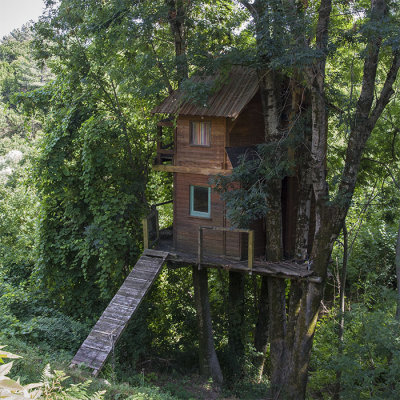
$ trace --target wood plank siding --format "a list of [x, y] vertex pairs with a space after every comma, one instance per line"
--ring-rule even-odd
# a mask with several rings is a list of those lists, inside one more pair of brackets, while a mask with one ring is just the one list
[[[220, 198], [219, 194], [212, 190], [211, 193], [211, 214], [209, 218], [190, 216], [190, 185], [201, 186], [210, 186], [209, 177], [204, 175], [175, 173], [174, 214], [174, 225], [173, 229], [174, 243], [174, 247], [179, 250], [196, 253], [197, 249], [198, 230], [200, 226], [217, 226], [222, 227], [229, 226], [225, 217], [225, 208], [224, 203]], [[203, 234], [203, 241], [205, 252], [210, 254], [230, 256], [240, 258], [242, 246], [240, 234], [236, 233], [211, 231], [207, 230]]]
[[228, 119], [228, 125], [227, 146], [234, 147], [250, 146], [256, 144], [260, 144], [265, 141], [264, 122], [262, 113], [261, 100], [260, 95], [257, 93], [244, 109], [235, 121]]
[[[211, 198], [211, 213], [210, 218], [195, 217], [190, 215], [190, 185], [199, 186], [210, 186], [210, 177], [215, 169], [215, 174], [225, 170], [227, 174], [232, 168], [225, 150], [225, 146], [245, 146], [263, 142], [264, 136], [264, 129], [260, 96], [257, 94], [244, 109], [237, 119], [233, 123], [229, 118], [213, 117], [179, 116], [177, 122], [174, 164], [175, 171], [179, 171], [174, 173], [174, 245], [177, 250], [192, 252], [196, 251], [199, 226], [210, 226], [229, 227], [229, 221], [227, 221], [225, 205], [216, 192], [212, 191]], [[203, 238], [204, 250], [210, 254], [219, 255], [240, 259], [247, 259], [247, 235], [229, 232], [220, 232], [205, 230]], [[211, 135], [210, 146], [196, 146], [190, 145], [190, 121], [203, 121], [211, 123]], [[251, 227], [255, 232], [255, 255], [259, 256], [265, 254], [265, 235], [264, 222], [260, 220], [253, 223]], [[200, 171], [197, 173], [180, 172], [179, 168], [190, 168], [188, 172]], [[210, 175], [201, 174], [205, 169]]]
[[[221, 118], [211, 117], [202, 119], [195, 117], [179, 117], [177, 123], [177, 127], [174, 162], [174, 166], [181, 166], [212, 169], [220, 170], [224, 168], [224, 163], [226, 159], [225, 152], [226, 118]], [[211, 122], [211, 135], [210, 146], [199, 146], [191, 145], [189, 136], [190, 132], [190, 121], [198, 121]]]

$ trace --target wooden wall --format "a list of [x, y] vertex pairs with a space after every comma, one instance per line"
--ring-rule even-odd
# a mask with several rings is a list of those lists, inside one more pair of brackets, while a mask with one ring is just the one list
[[[209, 177], [205, 175], [190, 174], [182, 173], [175, 173], [174, 220], [174, 247], [178, 250], [187, 252], [197, 254], [198, 232], [199, 226], [215, 226], [222, 227], [226, 226], [224, 204], [217, 192], [211, 191], [211, 214], [210, 218], [206, 218], [190, 216], [190, 185], [209, 186]], [[203, 241], [205, 254], [221, 255], [225, 255], [233, 257], [240, 257], [241, 246], [239, 233], [225, 233], [216, 231], [204, 230]]]
[[259, 94], [257, 93], [244, 109], [235, 121], [229, 121], [228, 126], [228, 131], [227, 146], [236, 147], [248, 146], [263, 143], [264, 141], [264, 122], [262, 112], [261, 99]]
[[[205, 118], [182, 116], [178, 118], [176, 131], [174, 165], [194, 168], [192, 173], [174, 173], [174, 246], [178, 250], [197, 254], [198, 238], [198, 226], [215, 226], [224, 227], [229, 226], [226, 216], [225, 206], [218, 194], [212, 191], [211, 198], [211, 218], [205, 218], [190, 216], [190, 185], [209, 186], [209, 176], [196, 173], [196, 168], [232, 169], [225, 151], [225, 146], [246, 146], [263, 142], [264, 138], [263, 118], [261, 112], [261, 103], [258, 93], [245, 108], [236, 121], [232, 122], [228, 119], [219, 117]], [[224, 255], [237, 258], [247, 258], [247, 234], [241, 234], [230, 232], [223, 232], [204, 230], [203, 241], [206, 253], [217, 255]], [[189, 145], [190, 121], [211, 121], [211, 143], [210, 147], [194, 146]], [[250, 228], [255, 229], [255, 255], [262, 255], [265, 251], [265, 234], [263, 221], [258, 221]]]
[[[224, 227], [229, 226], [226, 216], [225, 206], [217, 193], [211, 191], [211, 218], [203, 218], [190, 216], [190, 185], [209, 186], [209, 176], [199, 174], [198, 168], [232, 169], [224, 148], [228, 146], [235, 147], [248, 146], [264, 142], [264, 126], [260, 96], [257, 93], [235, 121], [228, 118], [222, 118], [218, 117], [206, 118], [182, 116], [178, 117], [175, 141], [174, 165], [192, 168], [191, 173], [174, 172], [174, 244], [177, 250], [197, 254], [198, 238], [198, 226], [215, 226]], [[284, 256], [291, 259], [294, 255], [297, 208], [297, 180], [293, 177], [288, 177], [283, 180], [282, 195], [283, 238]], [[206, 253], [216, 255], [225, 255], [237, 258], [247, 258], [247, 235], [229, 232], [225, 233], [205, 230], [203, 238]], [[210, 147], [190, 146], [189, 141], [190, 121], [211, 121], [211, 143]], [[260, 256], [265, 254], [265, 225], [263, 220], [253, 222], [251, 229], [255, 229], [255, 255]], [[313, 221], [310, 233], [310, 244], [314, 230], [315, 221]]]
[[[176, 134], [176, 143], [175, 147], [176, 151], [174, 158], [174, 165], [179, 166], [205, 168], [214, 168], [219, 169], [224, 168], [226, 161], [225, 148], [226, 118], [206, 118], [202, 119], [198, 117], [190, 117], [182, 116], [178, 118]], [[194, 146], [189, 144], [190, 121], [211, 121], [211, 143], [209, 147], [201, 146]]]

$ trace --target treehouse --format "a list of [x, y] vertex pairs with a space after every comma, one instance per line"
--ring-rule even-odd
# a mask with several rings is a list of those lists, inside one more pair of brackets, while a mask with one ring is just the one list
[[[244, 273], [250, 273], [287, 279], [304, 279], [320, 282], [320, 277], [314, 276], [305, 263], [294, 262], [287, 258], [293, 258], [296, 212], [296, 178], [285, 177], [282, 191], [283, 239], [286, 260], [275, 262], [265, 261], [265, 225], [269, 221], [257, 220], [247, 229], [233, 229], [227, 218], [226, 206], [212, 186], [210, 178], [219, 174], [231, 174], [241, 157], [256, 145], [264, 142], [264, 124], [257, 76], [254, 70], [236, 67], [230, 73], [227, 79], [221, 80], [217, 90], [212, 93], [203, 107], [186, 99], [183, 92], [177, 90], [152, 111], [176, 117], [176, 124], [170, 118], [159, 122], [158, 133], [157, 155], [153, 169], [173, 173], [173, 240], [160, 236], [157, 210], [154, 206], [150, 215], [143, 220], [145, 250], [79, 349], [71, 363], [72, 366], [84, 364], [97, 375], [112, 352], [116, 343], [164, 265], [175, 267], [186, 267], [197, 264], [199, 268], [216, 267]], [[219, 77], [201, 79], [196, 77], [192, 81], [213, 85]]]
[[[157, 171], [165, 171], [173, 173], [173, 248], [178, 251], [218, 256], [239, 260], [243, 260], [250, 257], [263, 258], [265, 251], [265, 220], [256, 221], [246, 230], [233, 230], [227, 217], [226, 207], [219, 194], [212, 189], [211, 178], [218, 174], [226, 175], [231, 173], [233, 168], [238, 165], [240, 158], [254, 146], [264, 142], [264, 123], [257, 75], [254, 70], [242, 67], [234, 67], [229, 75], [209, 97], [204, 107], [186, 99], [184, 91], [175, 91], [153, 110], [153, 113], [167, 114], [177, 118], [173, 136], [173, 147], [162, 142], [173, 125], [170, 119], [159, 122], [157, 157], [153, 168]], [[284, 248], [286, 257], [292, 257], [294, 246], [296, 183], [294, 179], [286, 178], [283, 187]], [[217, 84], [218, 76], [205, 78], [193, 77], [192, 82], [211, 86]]]

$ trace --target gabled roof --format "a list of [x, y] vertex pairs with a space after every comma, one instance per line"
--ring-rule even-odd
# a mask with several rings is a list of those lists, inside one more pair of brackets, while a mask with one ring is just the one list
[[[172, 114], [215, 117], [225, 117], [236, 118], [257, 92], [259, 87], [257, 75], [255, 70], [249, 68], [236, 66], [231, 69], [229, 76], [224, 84], [215, 93], [211, 94], [205, 106], [198, 105], [192, 101], [184, 100], [185, 94], [182, 90], [176, 90], [159, 105], [152, 110], [152, 113]], [[190, 79], [194, 82], [199, 82], [211, 84], [217, 80], [219, 76], [207, 77], [203, 77], [195, 76]]]

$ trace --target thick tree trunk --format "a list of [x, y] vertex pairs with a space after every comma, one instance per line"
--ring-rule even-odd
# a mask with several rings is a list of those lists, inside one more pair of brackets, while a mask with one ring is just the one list
[[228, 378], [232, 380], [241, 376], [243, 372], [244, 350], [244, 325], [245, 303], [245, 274], [238, 272], [229, 272], [229, 291], [228, 314], [228, 324], [229, 328], [228, 333], [228, 339], [229, 363], [228, 368], [230, 372]]
[[197, 318], [199, 337], [199, 358], [200, 374], [207, 377], [211, 377], [215, 383], [220, 384], [223, 382], [223, 378], [219, 362], [216, 353], [214, 345], [211, 316], [208, 293], [208, 272], [206, 268], [199, 270], [197, 266], [193, 266], [192, 271], [193, 275], [194, 295], [197, 314]]
[[294, 337], [294, 342], [290, 349], [290, 357], [288, 363], [286, 380], [283, 385], [285, 396], [281, 398], [291, 400], [305, 399], [306, 388], [308, 376], [308, 369], [315, 327], [317, 322], [321, 301], [323, 294], [323, 285], [309, 282], [304, 285], [303, 294], [301, 300]]
[[[259, 380], [261, 378], [264, 368], [266, 350], [268, 345], [268, 339], [271, 338], [271, 357], [280, 358], [279, 339], [280, 334], [272, 327], [277, 324], [271, 323], [271, 316], [275, 316], [273, 311], [269, 302], [275, 298], [276, 282], [272, 283], [268, 282], [271, 278], [263, 277], [260, 297], [257, 327], [255, 334], [255, 340], [256, 350], [262, 354], [255, 361], [255, 365], [258, 371]], [[277, 143], [274, 156], [279, 161], [281, 151], [278, 144], [280, 136], [279, 128], [280, 120], [280, 76], [273, 71], [269, 70], [259, 70], [258, 74], [260, 86], [260, 93], [262, 104], [266, 143]], [[283, 255], [282, 230], [282, 207], [281, 203], [282, 183], [281, 179], [278, 177], [269, 182], [269, 188], [266, 201], [268, 210], [265, 217], [266, 221], [266, 259], [269, 261], [278, 261], [282, 259]]]
[[[308, 41], [315, 43], [316, 55], [315, 60], [304, 72], [311, 93], [312, 109], [312, 131], [311, 158], [309, 166], [315, 200], [315, 231], [313, 245], [310, 257], [310, 269], [322, 279], [322, 283], [303, 282], [291, 282], [288, 311], [286, 307], [285, 286], [283, 281], [271, 280], [269, 287], [270, 309], [270, 331], [272, 374], [271, 378], [273, 398], [290, 399], [305, 399], [308, 369], [314, 333], [323, 294], [328, 265], [334, 243], [346, 218], [355, 186], [361, 158], [366, 143], [378, 119], [393, 94], [393, 87], [400, 65], [400, 52], [396, 49], [392, 49], [392, 64], [388, 71], [380, 93], [374, 102], [375, 83], [382, 37], [378, 32], [365, 37], [367, 42], [364, 65], [362, 86], [349, 136], [345, 164], [336, 198], [331, 199], [329, 195], [326, 166], [328, 129], [328, 108], [325, 96], [325, 69], [328, 46], [330, 14], [332, 9], [332, 0], [321, 0], [315, 32], [315, 37]], [[257, 45], [261, 63], [265, 63], [264, 73], [260, 75], [261, 94], [266, 130], [266, 141], [270, 143], [279, 140], [279, 123], [275, 117], [279, 114], [278, 97], [271, 97], [280, 95], [273, 90], [278, 79], [270, 79], [275, 74], [270, 71], [264, 41], [271, 40], [274, 15], [266, 13], [263, 7], [266, 3], [257, 0], [251, 3], [246, 0], [240, 0], [253, 16], [257, 32]], [[267, 258], [274, 261], [281, 238], [281, 230], [277, 228], [279, 224], [279, 217], [271, 215], [267, 219]], [[377, 25], [383, 22], [388, 6], [386, 0], [371, 0], [371, 20]], [[298, 256], [306, 254], [305, 249], [306, 236], [304, 231], [297, 229], [296, 252]], [[299, 216], [307, 215], [308, 195], [304, 195]], [[267, 202], [274, 207], [278, 203], [276, 196], [270, 196]], [[277, 193], [277, 182], [272, 182], [271, 193]], [[307, 39], [301, 44], [307, 47]], [[299, 30], [293, 30], [295, 36]], [[302, 20], [300, 15], [298, 22]]]
[[[285, 318], [285, 291], [286, 283], [284, 280], [273, 278], [268, 278], [268, 299], [269, 305], [263, 304], [262, 311], [269, 309], [269, 335], [264, 335], [265, 341], [260, 347], [266, 347], [269, 336], [270, 344], [271, 372], [271, 383], [274, 394], [274, 389], [280, 387], [282, 376], [282, 366], [286, 356], [284, 342], [286, 331]], [[260, 90], [263, 112], [265, 131], [265, 143], [276, 143], [274, 158], [278, 161], [281, 155], [281, 150], [278, 144], [281, 137], [280, 127], [281, 99], [280, 75], [273, 71], [269, 70], [259, 71]], [[266, 259], [269, 261], [280, 261], [283, 257], [282, 224], [282, 206], [281, 202], [282, 184], [282, 178], [278, 177], [269, 181], [267, 198], [266, 231]], [[261, 370], [261, 364], [258, 369]]]
[[[282, 279], [270, 277], [268, 283], [269, 305], [269, 334], [270, 348], [271, 370], [271, 388], [273, 396], [279, 392], [284, 379], [283, 369], [286, 364], [287, 353], [286, 352], [285, 341], [287, 329], [286, 322], [286, 300], [285, 296], [286, 288], [286, 281]], [[282, 232], [282, 217], [281, 194], [281, 179], [270, 182], [271, 195], [269, 193], [267, 202], [268, 210], [266, 218], [267, 223], [266, 252], [266, 258], [270, 261], [280, 261], [283, 257]]]
[[291, 85], [292, 101], [290, 123], [291, 136], [295, 142], [300, 143], [297, 147], [294, 153], [298, 186], [297, 197], [297, 204], [295, 254], [296, 260], [308, 260], [309, 256], [309, 241], [311, 226], [311, 210], [313, 191], [312, 187], [311, 164], [311, 132], [304, 128], [300, 130], [295, 124], [300, 120], [303, 122], [302, 127], [305, 125], [310, 127], [312, 123], [311, 118], [311, 114], [304, 103], [308, 103], [310, 99], [306, 99], [307, 92], [293, 79]]

